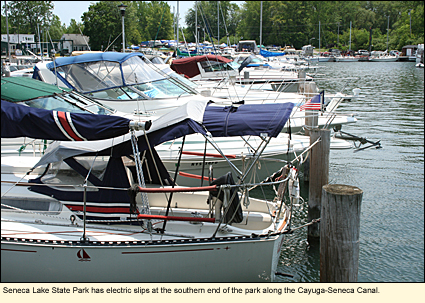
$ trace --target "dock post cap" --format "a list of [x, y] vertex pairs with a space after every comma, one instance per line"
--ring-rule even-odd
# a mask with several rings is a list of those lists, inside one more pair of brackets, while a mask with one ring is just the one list
[[328, 184], [323, 186], [323, 189], [327, 192], [338, 195], [353, 195], [362, 194], [363, 192], [362, 190], [357, 187], [348, 185], [336, 184]]

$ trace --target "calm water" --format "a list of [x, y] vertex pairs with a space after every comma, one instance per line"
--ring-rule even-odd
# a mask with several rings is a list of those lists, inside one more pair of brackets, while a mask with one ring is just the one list
[[[369, 149], [355, 153], [351, 150], [336, 151], [332, 150], [330, 156], [330, 182], [355, 186], [363, 190], [361, 213], [360, 252], [358, 282], [424, 282], [424, 70], [415, 67], [415, 63], [409, 62], [370, 63], [366, 62], [320, 63], [321, 68], [319, 73], [336, 80], [319, 83], [320, 87], [330, 92], [342, 88], [340, 80], [349, 77], [361, 77], [348, 86], [350, 90], [357, 87], [361, 89], [362, 99], [343, 103], [338, 109], [338, 113], [354, 113], [359, 120], [356, 124], [344, 126], [342, 130], [374, 141], [381, 140], [383, 149]], [[320, 282], [319, 247], [310, 247], [307, 241], [307, 227], [288, 235], [280, 258], [279, 271], [294, 275], [294, 278], [278, 277], [278, 282]], [[301, 183], [302, 189], [301, 193], [306, 203], [297, 207], [292, 227], [297, 227], [307, 222], [308, 184]]]

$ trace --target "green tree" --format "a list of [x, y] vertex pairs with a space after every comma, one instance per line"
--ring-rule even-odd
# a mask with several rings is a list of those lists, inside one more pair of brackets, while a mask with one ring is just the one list
[[59, 40], [62, 36], [65, 30], [65, 24], [62, 24], [59, 17], [57, 15], [53, 15], [53, 16], [49, 29], [49, 34], [52, 40]]
[[[83, 13], [82, 19], [84, 27], [83, 34], [90, 37], [91, 50], [101, 50], [105, 50], [108, 45], [113, 42], [113, 46], [118, 50], [122, 49], [122, 37], [120, 37], [122, 32], [122, 18], [118, 6], [122, 3], [118, 1], [100, 1], [90, 6], [88, 12]], [[127, 45], [140, 43], [140, 35], [136, 28], [136, 6], [134, 2], [124, 1], [123, 4], [127, 6], [125, 14], [125, 40]], [[112, 45], [108, 50], [113, 49]]]
[[[195, 42], [196, 24], [196, 13], [197, 15], [197, 23], [199, 40], [203, 40], [204, 31], [205, 33], [206, 40], [210, 40], [209, 35], [211, 35], [216, 40], [220, 31], [220, 43], [234, 42], [234, 36], [236, 35], [236, 29], [241, 19], [240, 10], [238, 5], [229, 1], [220, 1], [217, 8], [217, 1], [197, 1], [197, 10], [195, 4], [189, 10], [185, 17], [185, 19], [187, 26], [187, 35], [185, 31], [187, 42]], [[219, 33], [218, 29], [217, 25], [219, 25]]]
[[[64, 30], [64, 33], [69, 34], [81, 34], [82, 31], [83, 33], [84, 27], [84, 25], [83, 24], [79, 22], [77, 23], [75, 19], [71, 19], [70, 21], [70, 25]], [[81, 32], [80, 31], [81, 29]]]
[[172, 39], [173, 35], [172, 27], [173, 23], [173, 17], [170, 11], [170, 6], [164, 1], [152, 1], [148, 3], [146, 8], [148, 13], [146, 16], [144, 28], [146, 28], [146, 34], [149, 40], [157, 39], [160, 40], [165, 40]]
[[[35, 34], [36, 40], [38, 42], [38, 27], [40, 30], [44, 29], [49, 28], [53, 19], [53, 1], [7, 1], [8, 9], [8, 19], [9, 27], [17, 29], [17, 32], [24, 34]], [[3, 13], [5, 16], [5, 7], [3, 7]]]

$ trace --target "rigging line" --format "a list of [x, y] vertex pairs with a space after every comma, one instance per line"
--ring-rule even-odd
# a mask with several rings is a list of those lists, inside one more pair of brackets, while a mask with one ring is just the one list
[[165, 11], [165, 1], [164, 3], [163, 12], [159, 26], [154, 40], [153, 49], [155, 46], [156, 41], [159, 31], [160, 30], [164, 15]]
[[[33, 171], [35, 167], [32, 168], [27, 172], [26, 173], [19, 181], [15, 182], [13, 182], [14, 184], [0, 197], [2, 198], [11, 190], [17, 185], [19, 185], [20, 182], [28, 175]], [[3, 180], [2, 183], [4, 182]]]
[[90, 52], [91, 50], [91, 49], [84, 36], [79, 25], [77, 23], [77, 26], [86, 44], [89, 50]]
[[223, 11], [221, 7], [220, 2], [218, 2], [219, 8], [222, 15], [223, 21], [225, 27], [227, 39], [228, 45], [230, 45], [229, 33], [228, 32], [226, 24], [226, 21], [224, 17]]
[[[172, 187], [173, 188], [175, 187], [178, 174], [181, 162], [182, 155], [185, 141], [186, 137], [186, 134], [183, 138], [182, 142], [182, 146], [181, 146], [178, 160], [175, 173], [173, 182]], [[173, 192], [171, 192], [169, 197], [168, 200], [167, 207], [166, 211], [165, 216], [168, 216], [172, 200], [173, 196]], [[164, 233], [167, 221], [168, 220], [164, 220], [163, 227], [162, 225], [161, 233]]]
[[217, 54], [217, 50], [215, 49], [214, 40], [213, 41], [214, 36], [211, 32], [211, 29], [208, 23], [208, 20], [207, 20], [202, 8], [202, 5], [199, 5], [199, 6], [201, 10], [202, 19], [203, 19], [205, 26], [207, 30], [207, 32], [212, 42], [212, 45], [215, 53]]
[[117, 37], [111, 42], [105, 50], [104, 52], [106, 52], [108, 49], [116, 40], [122, 33], [119, 33]]

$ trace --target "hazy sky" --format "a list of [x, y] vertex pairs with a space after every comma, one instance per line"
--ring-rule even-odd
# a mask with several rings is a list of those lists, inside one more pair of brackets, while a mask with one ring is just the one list
[[[77, 22], [81, 22], [81, 17], [83, 13], [88, 11], [88, 7], [93, 3], [98, 1], [53, 1], [54, 5], [53, 13], [60, 17], [61, 23], [65, 23], [68, 27], [71, 19], [75, 19]], [[175, 7], [175, 11], [177, 14], [177, 2], [179, 2], [179, 11], [180, 15], [179, 24], [185, 26], [185, 15], [189, 9], [193, 7], [195, 1], [165, 1], [171, 6], [171, 12], [173, 12], [173, 7]]]

